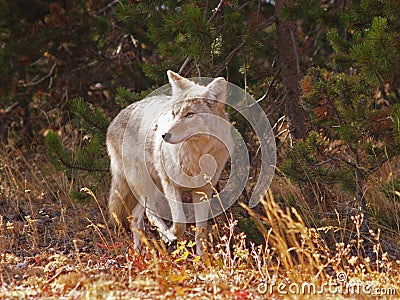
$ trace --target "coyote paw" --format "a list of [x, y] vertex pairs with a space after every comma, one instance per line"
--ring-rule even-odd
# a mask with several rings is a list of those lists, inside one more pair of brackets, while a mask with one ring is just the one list
[[159, 233], [162, 240], [168, 245], [175, 243], [176, 243], [177, 239], [177, 238], [171, 231], [167, 229], [168, 230], [163, 231], [159, 230]]

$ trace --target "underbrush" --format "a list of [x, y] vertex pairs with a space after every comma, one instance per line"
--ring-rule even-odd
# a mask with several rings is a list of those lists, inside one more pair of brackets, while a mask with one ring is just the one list
[[[142, 235], [143, 249], [140, 253], [133, 251], [132, 240], [128, 234], [117, 233], [107, 224], [106, 204], [107, 192], [95, 194], [85, 189], [93, 201], [85, 205], [74, 204], [69, 195], [76, 187], [60, 172], [55, 170], [39, 156], [27, 158], [15, 149], [3, 149], [0, 155], [0, 246], [1, 252], [0, 261], [1, 281], [0, 298], [9, 299], [36, 298], [91, 299], [156, 299], [160, 298], [245, 299], [324, 297], [336, 298], [382, 296], [389, 298], [400, 293], [400, 269], [398, 231], [381, 227], [382, 219], [377, 215], [370, 217], [370, 231], [363, 231], [364, 215], [355, 213], [344, 215], [337, 211], [330, 214], [316, 213], [307, 203], [300, 190], [283, 176], [277, 176], [257, 213], [243, 204], [209, 222], [210, 232], [204, 257], [200, 258], [195, 253], [195, 244], [189, 240], [180, 242], [171, 253], [165, 245], [150, 234]], [[239, 225], [247, 217], [261, 234], [262, 241], [256, 243], [250, 234]], [[379, 197], [379, 188], [372, 190]]]

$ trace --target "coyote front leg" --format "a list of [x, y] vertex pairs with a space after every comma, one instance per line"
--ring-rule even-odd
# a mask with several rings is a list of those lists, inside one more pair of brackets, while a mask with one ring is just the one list
[[169, 229], [165, 223], [161, 218], [154, 214], [154, 212], [148, 208], [146, 208], [146, 215], [150, 223], [154, 226], [155, 226], [160, 235], [164, 242], [168, 243], [169, 244], [173, 243], [177, 238], [176, 237]]
[[144, 230], [144, 224], [143, 219], [144, 211], [148, 219], [151, 224], [156, 227], [162, 239], [167, 243], [173, 243], [177, 239], [175, 235], [171, 233], [164, 221], [156, 215], [148, 208], [146, 208], [139, 203], [138, 203], [136, 207], [133, 209], [132, 214], [131, 228], [133, 233], [134, 239], [134, 246], [135, 250], [139, 251], [141, 244], [139, 234], [139, 230], [142, 231]]
[[207, 233], [207, 222], [209, 215], [209, 200], [211, 200], [212, 192], [212, 188], [208, 186], [200, 189], [193, 190], [192, 195], [194, 206], [196, 225], [195, 239], [196, 245], [196, 253], [201, 256], [204, 254], [204, 249], [203, 245], [206, 239]]
[[165, 184], [164, 187], [164, 191], [170, 207], [172, 218], [173, 224], [171, 228], [172, 233], [180, 240], [182, 237], [186, 228], [186, 219], [182, 203], [182, 191], [173, 185]]

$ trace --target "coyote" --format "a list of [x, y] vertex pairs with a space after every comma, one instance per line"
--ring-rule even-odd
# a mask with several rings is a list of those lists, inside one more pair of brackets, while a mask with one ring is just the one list
[[[194, 207], [194, 216], [197, 230], [195, 236], [197, 254], [203, 255], [202, 241], [205, 237], [209, 208], [205, 200], [211, 199], [213, 190], [211, 184], [215, 186], [233, 148], [233, 140], [228, 116], [225, 110], [227, 95], [227, 82], [221, 77], [215, 79], [206, 86], [197, 84], [169, 70], [167, 74], [172, 92], [171, 96], [162, 95], [150, 96], [129, 106], [120, 112], [111, 123], [107, 132], [107, 147], [111, 162], [112, 180], [109, 201], [109, 211], [111, 218], [115, 223], [133, 231], [135, 249], [140, 249], [140, 242], [138, 230], [144, 230], [143, 218], [145, 213], [151, 224], [156, 227], [161, 237], [168, 243], [173, 243], [182, 238], [187, 224], [182, 201], [182, 192], [190, 190]], [[173, 225], [169, 228], [162, 217], [165, 209], [169, 209]], [[161, 203], [167, 203], [168, 208], [162, 207]]]

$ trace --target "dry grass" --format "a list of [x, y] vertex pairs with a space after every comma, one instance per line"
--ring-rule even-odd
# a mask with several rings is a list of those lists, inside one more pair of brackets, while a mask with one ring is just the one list
[[[338, 214], [324, 216], [325, 220], [321, 220], [320, 215], [312, 213], [300, 190], [283, 177], [276, 177], [272, 189], [263, 200], [263, 211], [260, 215], [250, 211], [265, 239], [265, 244], [257, 246], [237, 228], [237, 220], [228, 213], [223, 222], [213, 225], [208, 243], [208, 250], [203, 258], [196, 257], [193, 242], [181, 242], [171, 254], [158, 240], [143, 237], [145, 250], [142, 254], [134, 251], [129, 237], [117, 235], [107, 224], [105, 207], [106, 194], [97, 195], [91, 194], [93, 201], [85, 206], [74, 204], [68, 194], [74, 186], [62, 174], [43, 162], [45, 157], [25, 157], [14, 148], [0, 153], [0, 257], [1, 283], [0, 294], [2, 299], [42, 298], [81, 299], [181, 299], [185, 298], [206, 299], [263, 299], [267, 297], [282, 298], [356, 298], [361, 299], [380, 294], [387, 298], [400, 294], [400, 262], [395, 250], [399, 248], [399, 231], [382, 227], [368, 233], [361, 232], [362, 215], [354, 215], [344, 218]], [[369, 192], [376, 200], [384, 201], [380, 189], [371, 187]], [[295, 204], [291, 207], [283, 208], [281, 200]], [[275, 200], [273, 195], [278, 195], [280, 200]]]

